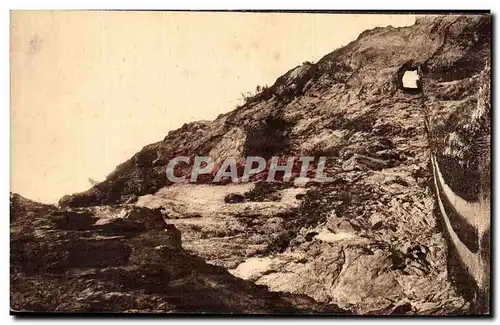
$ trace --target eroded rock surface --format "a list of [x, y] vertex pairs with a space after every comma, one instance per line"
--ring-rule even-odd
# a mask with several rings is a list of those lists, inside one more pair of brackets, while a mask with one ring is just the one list
[[[271, 292], [267, 288], [233, 276], [223, 268], [206, 263], [202, 258], [193, 255], [182, 249], [180, 232], [173, 225], [165, 223], [161, 214], [148, 209], [129, 206], [80, 210], [61, 210], [53, 206], [39, 204], [15, 194], [11, 196], [11, 215], [13, 219], [11, 229], [11, 307], [13, 311], [46, 312], [129, 312], [152, 313], [191, 312], [220, 313], [305, 313], [320, 312], [343, 313], [347, 312], [334, 305], [321, 304], [306, 296]], [[89, 219], [95, 222], [89, 225]]]
[[[467, 132], [490, 132], [477, 129], [474, 122], [485, 118], [489, 71], [488, 50], [490, 45], [491, 17], [486, 15], [421, 17], [414, 26], [401, 28], [379, 28], [363, 32], [355, 41], [327, 55], [316, 63], [306, 63], [289, 71], [240, 107], [209, 122], [193, 122], [169, 133], [164, 140], [147, 146], [111, 173], [106, 180], [87, 191], [62, 198], [59, 205], [72, 208], [72, 214], [46, 206], [28, 222], [22, 221], [33, 210], [13, 215], [13, 258], [14, 308], [36, 309], [176, 311], [193, 310], [207, 300], [206, 310], [249, 312], [274, 312], [281, 309], [314, 311], [339, 308], [362, 314], [457, 314], [470, 312], [471, 301], [457, 292], [447, 270], [448, 247], [438, 222], [429, 163], [431, 152], [461, 154], [455, 148]], [[210, 155], [217, 163], [227, 157], [264, 156], [328, 156], [326, 173], [334, 178], [333, 182], [296, 184], [255, 182], [248, 184], [213, 185], [205, 179], [197, 184], [169, 184], [164, 173], [169, 159], [178, 156]], [[43, 281], [59, 289], [58, 284], [76, 282], [75, 289], [65, 288], [60, 296], [79, 296], [63, 305], [29, 305], [26, 285], [44, 287]], [[435, 137], [440, 125], [429, 131], [427, 120], [444, 112], [452, 118], [464, 108], [472, 123], [455, 124], [459, 136]], [[402, 87], [402, 77], [406, 69], [418, 69], [421, 75], [420, 89], [409, 90]], [[64, 241], [82, 243], [87, 257], [79, 262], [71, 258], [74, 249], [59, 249]], [[27, 264], [24, 247], [32, 242], [42, 253]], [[115, 257], [91, 262], [97, 246]], [[46, 242], [54, 244], [55, 257], [43, 251]], [[157, 228], [161, 217], [176, 228]], [[30, 274], [30, 264], [42, 273]], [[178, 236], [182, 236], [183, 250], [179, 246]], [[200, 302], [200, 293], [210, 298]], [[148, 219], [153, 228], [141, 222]]]
[[207, 186], [211, 191], [200, 185], [175, 185], [160, 191], [155, 195], [140, 197], [137, 205], [160, 209], [169, 222], [173, 222], [181, 230], [185, 248], [213, 264], [225, 267], [235, 276], [267, 286], [273, 291], [305, 294], [323, 303], [334, 303], [356, 313], [390, 313], [394, 311], [423, 314], [460, 313], [468, 311], [469, 303], [457, 294], [447, 277], [446, 262], [446, 241], [437, 228], [437, 219], [433, 213], [434, 203], [429, 187], [416, 185], [416, 180], [412, 176], [393, 170], [389, 172], [346, 173], [338, 184], [294, 188], [290, 187], [277, 191], [281, 197], [280, 201], [261, 202], [223, 203], [228, 191], [245, 196], [251, 184], [224, 186]]

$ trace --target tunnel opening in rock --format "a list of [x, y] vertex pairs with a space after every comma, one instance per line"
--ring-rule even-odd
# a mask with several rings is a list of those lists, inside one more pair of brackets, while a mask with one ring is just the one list
[[416, 68], [409, 68], [403, 69], [400, 73], [400, 85], [402, 89], [406, 92], [411, 93], [419, 93], [421, 89], [421, 84], [420, 79], [419, 72], [418, 68], [414, 67]]

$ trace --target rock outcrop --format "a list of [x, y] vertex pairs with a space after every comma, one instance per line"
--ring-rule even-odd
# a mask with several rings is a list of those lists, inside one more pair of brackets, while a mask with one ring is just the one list
[[[153, 194], [162, 187], [170, 185], [165, 175], [166, 163], [175, 156], [209, 155], [219, 162], [227, 157], [296, 155], [329, 156], [340, 159], [339, 164], [359, 164], [371, 169], [390, 168], [406, 158], [395, 155], [392, 144], [380, 144], [386, 140], [411, 146], [420, 134], [424, 145], [428, 146], [427, 137], [416, 129], [423, 124], [423, 110], [421, 92], [410, 92], [402, 87], [402, 75], [405, 70], [418, 67], [422, 72], [426, 87], [446, 79], [464, 80], [463, 85], [447, 93], [445, 100], [450, 101], [478, 93], [477, 87], [465, 87], [468, 78], [479, 73], [486, 67], [490, 45], [491, 19], [489, 15], [450, 15], [431, 18], [419, 18], [414, 26], [397, 28], [385, 27], [363, 32], [355, 41], [327, 55], [314, 64], [307, 62], [291, 70], [276, 80], [275, 84], [248, 98], [245, 104], [211, 122], [193, 122], [168, 133], [164, 140], [144, 147], [141, 151], [115, 169], [106, 180], [83, 193], [65, 196], [59, 203], [64, 206], [87, 206], [125, 202], [140, 195]], [[410, 147], [401, 154], [412, 154]]]
[[165, 313], [179, 312], [226, 313], [348, 313], [336, 306], [318, 303], [304, 295], [270, 292], [267, 288], [233, 276], [223, 268], [206, 263], [202, 258], [193, 255], [182, 249], [180, 232], [172, 225], [165, 223], [161, 214], [148, 209], [128, 206], [75, 210], [62, 210], [52, 206], [38, 204], [15, 194], [11, 196], [11, 213], [13, 220], [11, 227], [11, 310], [18, 312], [100, 312]]

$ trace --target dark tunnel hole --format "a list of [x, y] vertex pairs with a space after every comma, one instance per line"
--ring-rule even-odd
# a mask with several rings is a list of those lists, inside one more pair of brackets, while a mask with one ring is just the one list
[[405, 93], [416, 94], [421, 92], [421, 88], [420, 71], [419, 67], [413, 66], [404, 65], [398, 72], [398, 84], [399, 88], [403, 90]]

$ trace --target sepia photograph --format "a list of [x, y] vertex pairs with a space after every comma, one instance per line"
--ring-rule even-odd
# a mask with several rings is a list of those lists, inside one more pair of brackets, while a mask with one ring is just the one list
[[220, 11], [186, 10], [10, 10], [10, 315], [167, 315], [376, 316], [491, 316], [491, 195], [492, 191], [491, 152], [492, 121], [491, 98], [493, 18], [489, 11], [450, 12]]

